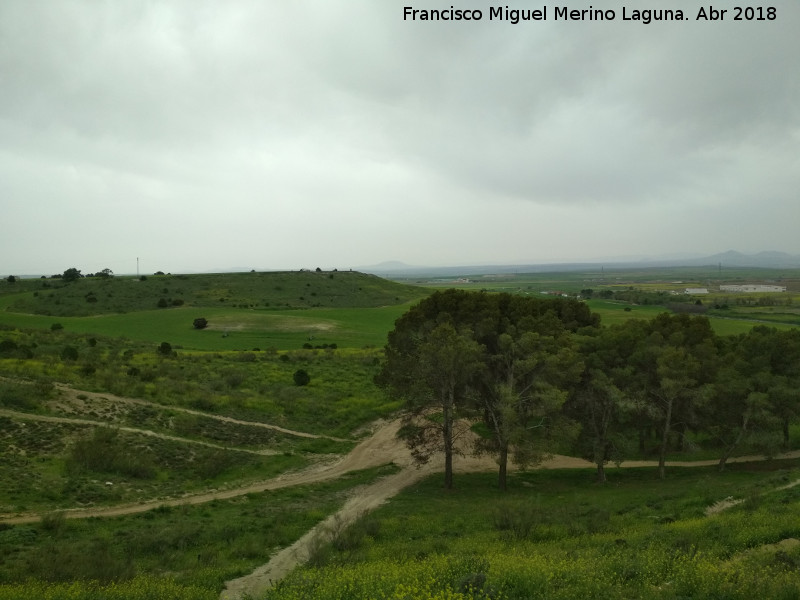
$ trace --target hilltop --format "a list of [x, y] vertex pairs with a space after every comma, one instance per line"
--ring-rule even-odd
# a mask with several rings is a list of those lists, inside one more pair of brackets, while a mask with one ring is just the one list
[[265, 272], [177, 275], [158, 275], [137, 277], [85, 277], [69, 282], [59, 279], [19, 279], [12, 284], [4, 280], [0, 286], [2, 295], [19, 294], [6, 305], [9, 311], [52, 316], [87, 316], [179, 307], [221, 307], [276, 310], [318, 308], [370, 308], [400, 304], [423, 297], [426, 292], [421, 288], [391, 281], [372, 275], [350, 271], [303, 271], [292, 272]]

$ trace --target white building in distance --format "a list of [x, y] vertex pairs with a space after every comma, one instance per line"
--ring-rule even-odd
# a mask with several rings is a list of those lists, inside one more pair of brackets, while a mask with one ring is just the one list
[[727, 292], [736, 292], [753, 293], [758, 292], [762, 293], [769, 292], [786, 292], [787, 288], [785, 286], [765, 285], [757, 285], [750, 284], [746, 285], [720, 285], [720, 291]]

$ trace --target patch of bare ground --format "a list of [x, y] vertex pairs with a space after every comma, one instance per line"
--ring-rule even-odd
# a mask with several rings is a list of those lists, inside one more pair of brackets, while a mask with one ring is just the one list
[[[721, 512], [744, 502], [744, 499], [736, 499], [730, 496], [722, 500], [716, 502], [712, 505], [706, 508], [705, 513], [706, 516], [710, 516]], [[771, 491], [779, 491], [789, 489], [800, 485], [800, 480], [797, 480], [788, 484], [775, 488], [763, 493], [768, 493]], [[797, 454], [796, 452], [792, 452], [782, 456], [789, 458]]]
[[721, 512], [744, 502], [744, 499], [736, 499], [730, 496], [722, 500], [716, 502], [710, 506], [705, 509], [705, 515], [710, 516]]

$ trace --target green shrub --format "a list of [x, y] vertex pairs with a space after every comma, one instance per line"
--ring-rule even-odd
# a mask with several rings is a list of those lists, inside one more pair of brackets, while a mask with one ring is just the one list
[[73, 445], [66, 462], [67, 473], [72, 476], [86, 472], [107, 473], [114, 473], [139, 479], [151, 479], [155, 477], [156, 471], [152, 459], [142, 451], [131, 452], [119, 439], [119, 430], [108, 427], [96, 427], [91, 437], [78, 440]]
[[62, 350], [60, 355], [62, 360], [69, 361], [73, 361], [78, 360], [79, 356], [78, 350], [72, 346], [65, 346]]
[[310, 380], [310, 376], [305, 369], [299, 369], [293, 374], [293, 378], [295, 385], [300, 386], [305, 386], [309, 384]]

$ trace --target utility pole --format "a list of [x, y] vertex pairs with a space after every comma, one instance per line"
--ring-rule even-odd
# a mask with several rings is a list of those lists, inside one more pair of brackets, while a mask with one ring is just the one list
[[139, 278], [139, 257], [136, 258], [137, 268], [137, 278]]

